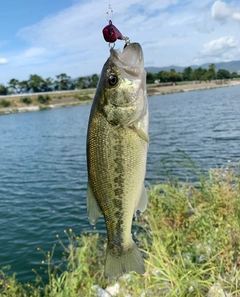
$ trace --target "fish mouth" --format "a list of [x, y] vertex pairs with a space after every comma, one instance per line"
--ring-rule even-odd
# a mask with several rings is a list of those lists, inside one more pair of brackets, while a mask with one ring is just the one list
[[137, 76], [143, 72], [144, 68], [144, 63], [143, 52], [140, 44], [138, 43], [130, 43], [124, 47], [123, 51], [111, 49], [110, 51], [111, 57], [115, 64], [120, 68], [121, 68], [130, 75]]

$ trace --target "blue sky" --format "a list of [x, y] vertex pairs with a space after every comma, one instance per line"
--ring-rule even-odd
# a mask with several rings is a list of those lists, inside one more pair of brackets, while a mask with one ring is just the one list
[[[145, 66], [167, 66], [171, 65], [188, 66], [194, 64], [199, 65], [206, 62], [215, 62], [235, 60], [240, 60], [240, 1], [198, 0], [142, 0], [104, 0], [100, 1], [94, 0], [10, 0], [1, 2], [0, 35], [0, 83], [6, 84], [12, 77], [21, 80], [28, 79], [30, 74], [37, 74], [45, 78], [54, 76], [64, 72], [74, 78], [101, 72], [102, 67], [109, 54], [108, 44], [103, 39], [101, 31], [107, 24], [107, 17], [106, 12], [110, 4], [113, 10], [113, 22], [123, 34], [129, 37], [131, 41], [142, 43], [145, 59]], [[117, 41], [115, 47], [122, 49], [124, 41]]]

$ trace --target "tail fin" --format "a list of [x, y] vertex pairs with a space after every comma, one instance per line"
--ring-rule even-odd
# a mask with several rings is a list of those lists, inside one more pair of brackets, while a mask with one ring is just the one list
[[123, 251], [121, 255], [119, 256], [113, 255], [112, 256], [111, 251], [107, 246], [106, 257], [105, 270], [105, 274], [108, 278], [112, 280], [116, 280], [121, 276], [124, 274], [134, 270], [135, 271], [139, 274], [141, 274], [145, 273], [144, 262], [142, 256], [135, 243], [133, 242], [132, 248], [125, 252]]

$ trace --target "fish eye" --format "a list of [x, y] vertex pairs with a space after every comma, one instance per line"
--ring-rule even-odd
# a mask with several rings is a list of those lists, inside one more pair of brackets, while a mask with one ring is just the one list
[[111, 74], [108, 79], [109, 85], [111, 86], [115, 86], [118, 82], [118, 77], [116, 75], [112, 74]]

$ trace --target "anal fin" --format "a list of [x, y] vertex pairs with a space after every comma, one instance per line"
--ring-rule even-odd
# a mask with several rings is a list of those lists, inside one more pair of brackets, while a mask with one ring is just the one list
[[102, 212], [95, 197], [92, 188], [88, 181], [87, 194], [87, 209], [89, 221], [91, 225], [95, 225], [99, 217], [101, 216]]
[[141, 194], [136, 207], [135, 212], [138, 210], [141, 212], [144, 212], [146, 210], [148, 202], [148, 198], [145, 186], [143, 184]]

